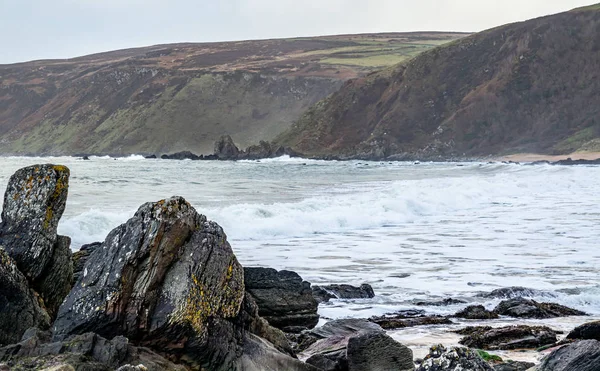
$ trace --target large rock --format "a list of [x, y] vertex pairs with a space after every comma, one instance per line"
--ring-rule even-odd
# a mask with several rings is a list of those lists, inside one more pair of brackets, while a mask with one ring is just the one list
[[163, 154], [160, 159], [181, 160], [189, 159], [192, 160], [197, 160], [201, 159], [201, 156], [199, 156], [189, 151], [180, 151], [182, 152], [178, 152], [171, 154]]
[[313, 286], [312, 289], [313, 295], [319, 303], [327, 302], [331, 299], [360, 299], [373, 298], [375, 295], [372, 287], [368, 284], [363, 284], [359, 287], [345, 284], [338, 285], [337, 283], [332, 285], [320, 286]]
[[557, 342], [556, 332], [545, 326], [529, 326], [522, 325], [518, 326], [509, 326], [497, 328], [486, 327], [468, 327], [457, 332], [465, 336], [458, 343], [473, 348], [492, 350], [503, 350], [533, 348], [537, 348]]
[[234, 160], [238, 158], [240, 151], [233, 141], [233, 139], [228, 135], [223, 135], [215, 142], [214, 149], [214, 154], [218, 159], [225, 160]]
[[411, 350], [393, 339], [384, 333], [380, 332], [367, 332], [358, 334], [349, 338], [347, 349], [347, 358], [349, 371], [386, 371], [390, 370], [403, 371], [414, 371], [413, 355]]
[[454, 317], [474, 320], [479, 319], [479, 320], [490, 319], [494, 319], [498, 318], [498, 314], [487, 310], [483, 305], [471, 305], [460, 311], [455, 314]]
[[593, 322], [589, 322], [575, 328], [567, 335], [567, 339], [580, 340], [596, 340], [600, 341], [600, 321], [595, 321]]
[[16, 265], [3, 249], [0, 249], [0, 346], [17, 342], [29, 327], [49, 328], [50, 324], [50, 318], [41, 304], [41, 301], [36, 293], [29, 288], [27, 278], [18, 270]]
[[457, 347], [448, 349], [441, 345], [438, 345], [431, 348], [428, 354], [417, 369], [417, 371], [494, 371], [493, 368], [482, 359], [480, 357], [475, 350]]
[[544, 358], [540, 364], [533, 370], [540, 371], [596, 371], [600, 370], [600, 342], [596, 340], [584, 340], [559, 348]]
[[552, 318], [567, 316], [581, 316], [586, 315], [586, 313], [557, 304], [553, 303], [540, 303], [532, 300], [519, 297], [503, 301], [496, 306], [494, 312], [500, 315], [504, 315], [517, 318], [535, 318], [537, 319]]
[[244, 268], [245, 286], [246, 290], [253, 298], [258, 306], [260, 316], [264, 317], [271, 325], [288, 332], [297, 332], [315, 327], [318, 322], [319, 317], [317, 313], [318, 305], [312, 294], [310, 283], [304, 281], [297, 273], [289, 271], [277, 271], [271, 268], [249, 268]]
[[72, 287], [73, 275], [73, 268], [72, 253], [70, 248], [71, 240], [69, 237], [58, 235], [56, 241], [52, 257], [43, 275], [43, 280], [39, 280], [34, 286], [35, 290], [40, 293], [45, 304], [46, 309], [51, 317], [55, 318], [59, 308], [65, 298], [69, 293]]

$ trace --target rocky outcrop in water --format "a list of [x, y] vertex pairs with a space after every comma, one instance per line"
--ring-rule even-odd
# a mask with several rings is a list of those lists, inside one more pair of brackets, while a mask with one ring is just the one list
[[454, 317], [459, 318], [475, 320], [495, 319], [499, 317], [496, 313], [489, 311], [482, 305], [471, 305], [460, 311], [455, 314]]
[[595, 371], [600, 370], [600, 342], [596, 340], [584, 340], [560, 348], [554, 351], [543, 359], [540, 365], [537, 366], [532, 370], [537, 371]]
[[508, 287], [496, 289], [488, 293], [483, 293], [478, 296], [491, 299], [510, 299], [522, 297], [553, 297], [557, 296], [552, 293], [545, 291], [529, 288], [518, 286], [514, 286], [512, 287]]
[[230, 135], [223, 135], [215, 142], [214, 151], [214, 155], [219, 159], [236, 159], [239, 155], [240, 151], [233, 141]]
[[368, 284], [363, 284], [358, 287], [345, 284], [338, 285], [337, 283], [332, 285], [320, 286], [312, 286], [313, 297], [320, 303], [327, 302], [331, 299], [360, 299], [373, 298], [375, 294], [372, 287]]
[[297, 332], [315, 327], [320, 317], [317, 313], [318, 305], [312, 294], [310, 283], [304, 281], [297, 273], [289, 271], [277, 271], [271, 268], [244, 268], [245, 289], [253, 298], [258, 306], [260, 316], [265, 318], [271, 325], [287, 332]]
[[553, 344], [557, 341], [556, 331], [544, 326], [529, 326], [521, 325], [519, 326], [509, 326], [498, 328], [492, 328], [487, 326], [479, 327], [468, 327], [456, 332], [462, 335], [467, 335], [458, 342], [468, 347], [489, 350], [506, 350], [515, 349], [538, 348], [546, 345]]
[[567, 335], [567, 339], [578, 340], [596, 340], [600, 341], [600, 321], [595, 321], [593, 322], [589, 322], [575, 328]]
[[474, 371], [494, 371], [492, 367], [479, 357], [476, 351], [466, 348], [457, 347], [448, 349], [442, 345], [436, 345], [431, 348], [428, 354], [417, 369], [417, 371], [461, 371], [465, 370]]
[[387, 330], [427, 325], [431, 325], [452, 324], [453, 322], [446, 317], [435, 315], [429, 316], [425, 315], [425, 311], [405, 311], [392, 315], [388, 315], [371, 317], [369, 320], [377, 324]]
[[553, 303], [540, 303], [532, 300], [519, 297], [500, 302], [494, 310], [494, 312], [500, 315], [504, 315], [517, 318], [537, 318], [535, 319], [551, 318], [567, 316], [584, 316], [586, 313], [557, 304]]

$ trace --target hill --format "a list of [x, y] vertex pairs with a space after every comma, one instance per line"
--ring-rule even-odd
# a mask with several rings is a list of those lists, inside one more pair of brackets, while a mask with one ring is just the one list
[[339, 91], [315, 105], [293, 125], [291, 129], [277, 138], [276, 144], [290, 147], [308, 156], [333, 156], [351, 158], [407, 158], [438, 159], [524, 152], [562, 154], [580, 150], [598, 150], [600, 146], [600, 25], [600, 4], [555, 15], [487, 30], [425, 52], [413, 59], [376, 73], [347, 82]]
[[445, 42], [464, 36], [450, 33], [390, 33], [236, 42], [162, 45], [103, 53], [66, 60], [46, 60], [0, 66], [0, 154], [64, 154], [87, 153], [107, 154], [162, 153], [189, 150], [199, 153], [212, 153], [214, 140], [228, 133], [241, 145], [245, 146], [260, 140], [270, 140], [288, 128], [308, 107], [340, 88], [343, 82], [397, 63]]

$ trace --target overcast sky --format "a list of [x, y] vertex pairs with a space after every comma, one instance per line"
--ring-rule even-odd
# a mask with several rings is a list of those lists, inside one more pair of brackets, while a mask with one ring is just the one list
[[587, 0], [0, 0], [0, 64], [47, 58], [69, 58], [103, 51], [173, 42], [197, 42], [256, 39], [353, 33], [396, 31], [478, 31], [507, 23], [568, 10], [600, 1]]

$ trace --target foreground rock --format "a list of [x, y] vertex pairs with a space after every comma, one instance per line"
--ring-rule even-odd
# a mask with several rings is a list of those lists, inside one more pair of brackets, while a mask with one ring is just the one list
[[246, 291], [252, 296], [259, 308], [259, 315], [267, 320], [273, 326], [288, 332], [296, 333], [306, 329], [314, 328], [318, 324], [319, 317], [317, 313], [318, 305], [312, 294], [310, 283], [304, 281], [297, 273], [289, 271], [277, 271], [271, 268], [244, 268], [244, 279]]
[[343, 284], [339, 285], [335, 284], [334, 285], [320, 286], [313, 286], [312, 289], [313, 295], [318, 303], [328, 302], [331, 299], [360, 299], [373, 298], [375, 294], [372, 287], [368, 284], [363, 284], [359, 287]]
[[70, 244], [70, 238], [57, 235], [57, 227], [65, 208], [68, 193], [69, 169], [63, 166], [47, 164], [30, 166], [19, 170], [11, 176], [5, 194], [0, 226], [0, 246], [12, 257], [18, 268], [28, 280], [30, 285], [42, 298], [49, 313], [53, 316], [69, 290], [72, 279], [72, 270]]
[[428, 354], [417, 369], [417, 371], [461, 371], [465, 370], [474, 371], [493, 371], [493, 368], [482, 359], [479, 356], [475, 350], [459, 347], [448, 349], [441, 345], [438, 345], [431, 348]]
[[535, 366], [535, 364], [530, 362], [510, 361], [504, 363], [496, 365], [493, 366], [494, 371], [526, 371]]
[[567, 316], [581, 316], [586, 315], [586, 313], [557, 304], [553, 303], [539, 303], [533, 300], [522, 298], [515, 298], [500, 302], [494, 310], [494, 312], [500, 315], [504, 315], [517, 318], [535, 318], [537, 319], [552, 318]]
[[496, 313], [489, 311], [482, 305], [472, 305], [456, 313], [453, 317], [459, 318], [475, 320], [495, 319], [499, 317]]
[[412, 351], [405, 346], [397, 342], [383, 332], [368, 332], [366, 333], [360, 333], [349, 338], [346, 352], [349, 371], [385, 371], [389, 370], [404, 371], [414, 371], [413, 355]]
[[596, 340], [600, 341], [600, 321], [596, 321], [590, 322], [577, 327], [573, 330], [567, 335], [567, 339], [578, 340]]
[[545, 326], [528, 326], [523, 325], [519, 326], [510, 326], [498, 328], [492, 328], [488, 326], [480, 327], [468, 327], [456, 332], [462, 335], [467, 335], [458, 342], [467, 347], [490, 350], [532, 349], [541, 347], [546, 345], [553, 344], [557, 341], [556, 332]]
[[82, 275], [61, 307], [53, 327], [55, 341], [61, 341], [72, 335], [95, 332], [104, 337], [125, 336], [136, 343], [167, 355], [171, 361], [184, 364], [192, 370], [208, 369], [213, 370], [308, 370], [312, 368], [279, 351], [269, 342], [249, 332], [248, 327], [267, 333], [252, 317], [252, 309], [246, 311], [243, 272], [221, 228], [198, 213], [182, 197], [142, 205], [131, 219], [111, 232], [103, 243], [89, 255]]
[[180, 371], [186, 371], [185, 367], [175, 364], [146, 348], [132, 346], [126, 338], [119, 336], [109, 341], [95, 334], [90, 333], [74, 336], [63, 342], [51, 342], [51, 334], [35, 329], [29, 329], [18, 344], [0, 348], [0, 361], [12, 368], [19, 369], [40, 369], [112, 371], [123, 365], [127, 370], [127, 365], [141, 365], [140, 370], [155, 371], [167, 370]]
[[50, 327], [50, 317], [42, 306], [40, 306], [40, 301], [36, 293], [29, 288], [27, 279], [17, 268], [16, 264], [7, 254], [4, 250], [0, 249], [0, 346], [15, 343], [19, 340], [28, 328], [33, 327], [38, 327], [46, 329]]
[[547, 356], [542, 360], [541, 364], [534, 368], [535, 371], [595, 371], [600, 370], [600, 342], [596, 340], [584, 340], [559, 348]]

